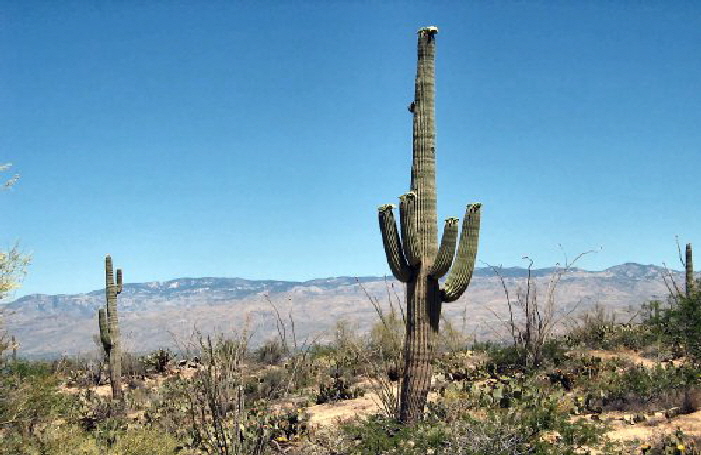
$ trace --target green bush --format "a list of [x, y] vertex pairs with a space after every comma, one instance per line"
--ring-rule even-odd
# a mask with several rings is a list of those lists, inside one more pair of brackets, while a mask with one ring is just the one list
[[[615, 314], [607, 312], [603, 305], [597, 304], [589, 311], [579, 316], [580, 324], [572, 329], [566, 336], [567, 343], [571, 347], [581, 347], [592, 349], [612, 350], [618, 348], [625, 348], [635, 350], [643, 349], [655, 341], [656, 337], [647, 324], [623, 323], [617, 322]], [[643, 306], [643, 312], [647, 307]]]
[[375, 415], [366, 420], [346, 424], [341, 427], [346, 440], [340, 443], [346, 447], [339, 447], [343, 453], [350, 455], [375, 455], [388, 453], [404, 455], [414, 455], [425, 454], [431, 450], [435, 453], [437, 449], [443, 448], [449, 444], [445, 426], [436, 422], [428, 423], [426, 422], [414, 425], [402, 425], [394, 419]]
[[645, 455], [697, 455], [701, 454], [701, 439], [697, 436], [691, 436], [685, 435], [681, 429], [678, 429], [672, 434], [663, 435], [655, 439], [652, 444], [646, 444], [643, 446]]
[[270, 365], [277, 365], [280, 363], [287, 353], [287, 349], [282, 344], [279, 338], [272, 338], [267, 340], [258, 348], [253, 353], [253, 359], [259, 362]]
[[175, 355], [168, 349], [159, 349], [144, 357], [143, 357], [141, 361], [145, 366], [147, 372], [152, 371], [159, 374], [166, 373], [168, 364], [175, 359]]
[[21, 380], [30, 377], [47, 377], [53, 374], [53, 370], [51, 362], [39, 361], [32, 361], [21, 359], [16, 361], [7, 363], [1, 372], [5, 376], [13, 376]]
[[392, 361], [396, 362], [401, 356], [405, 332], [405, 323], [401, 320], [396, 311], [390, 311], [387, 315], [383, 314], [381, 320], [375, 322], [370, 330], [368, 348], [371, 353], [374, 360], [388, 361]]
[[649, 313], [646, 324], [651, 328], [651, 332], [658, 336], [668, 345], [676, 350], [678, 355], [686, 356], [695, 363], [701, 363], [701, 325], [701, 290], [697, 290], [688, 297], [680, 295], [670, 297], [668, 308], [660, 310], [660, 302], [651, 302], [649, 307], [653, 309]]
[[0, 455], [6, 455], [102, 455], [105, 451], [101, 449], [94, 438], [77, 426], [73, 425], [53, 425], [33, 436], [21, 436], [17, 434], [12, 434], [5, 438], [0, 446]]
[[176, 453], [176, 449], [179, 445], [178, 441], [169, 434], [164, 432], [153, 429], [143, 428], [145, 429], [130, 430], [121, 435], [112, 446], [107, 453], [109, 455], [170, 455]]
[[599, 381], [590, 385], [588, 391], [592, 396], [597, 396], [596, 405], [600, 405], [604, 411], [661, 411], [673, 407], [679, 407], [690, 413], [699, 405], [690, 399], [699, 393], [699, 378], [700, 370], [690, 365], [686, 365], [678, 367], [658, 365], [654, 368], [647, 368], [640, 366], [629, 368], [623, 371], [610, 372], [601, 376]]
[[75, 402], [74, 398], [57, 393], [58, 378], [52, 374], [47, 376], [41, 375], [25, 376], [18, 374], [10, 376], [0, 376], [0, 421], [4, 430], [21, 435], [31, 435], [35, 429], [39, 429], [58, 418], [64, 418], [73, 414]]
[[[487, 362], [488, 367], [492, 372], [503, 373], [527, 370], [529, 363], [528, 364], [529, 353], [528, 349], [520, 345], [506, 345], [487, 344], [479, 347], [485, 350], [489, 358]], [[566, 358], [566, 351], [563, 341], [559, 339], [551, 339], [543, 342], [540, 353], [541, 363], [535, 367], [538, 369], [553, 365], [558, 367]]]

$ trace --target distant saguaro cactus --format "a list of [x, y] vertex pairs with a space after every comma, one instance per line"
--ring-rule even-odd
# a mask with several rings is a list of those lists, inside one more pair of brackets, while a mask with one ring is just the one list
[[11, 338], [12, 356], [12, 361], [15, 362], [17, 361], [17, 350], [19, 346], [19, 343], [17, 343], [16, 338], [13, 334]]
[[106, 281], [106, 308], [98, 310], [100, 335], [100, 339], [108, 361], [110, 379], [112, 391], [113, 399], [121, 401], [123, 396], [121, 384], [121, 351], [118, 321], [117, 302], [117, 295], [121, 293], [123, 288], [122, 270], [118, 268], [116, 284], [115, 282], [111, 257], [108, 254], [105, 259]]
[[[438, 331], [442, 303], [456, 301], [469, 285], [474, 268], [479, 236], [481, 203], [467, 205], [456, 257], [455, 253], [458, 234], [458, 218], [446, 219], [440, 247], [437, 242], [436, 187], [435, 180], [435, 41], [436, 27], [423, 27], [418, 32], [418, 58], [414, 100], [408, 108], [413, 114], [413, 156], [410, 191], [400, 197], [400, 223], [401, 239], [393, 214], [393, 207], [390, 203], [379, 207], [379, 221], [386, 257], [393, 274], [399, 281], [407, 283], [407, 308], [404, 363], [400, 394], [399, 417], [402, 422], [414, 422], [422, 417], [431, 381], [434, 340]], [[438, 280], [451, 270], [442, 289]]]
[[685, 289], [686, 297], [691, 297], [694, 285], [693, 257], [692, 248], [692, 244], [687, 242], [685, 253]]

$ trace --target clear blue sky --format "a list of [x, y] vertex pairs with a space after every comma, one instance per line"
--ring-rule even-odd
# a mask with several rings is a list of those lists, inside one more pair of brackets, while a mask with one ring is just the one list
[[304, 280], [323, 276], [388, 274], [377, 223], [377, 205], [391, 202], [408, 189], [411, 152], [411, 116], [406, 108], [413, 96], [417, 28], [428, 25], [439, 26], [437, 57], [438, 205], [440, 217], [463, 216], [466, 202], [484, 203], [479, 259], [492, 264], [525, 265], [521, 257], [529, 254], [540, 268], [561, 260], [560, 243], [571, 256], [589, 249], [603, 247], [579, 265], [592, 270], [630, 261], [678, 266], [674, 237], [701, 245], [701, 2], [691, 1], [495, 1], [408, 3], [403, 2], [63, 1], [0, 2], [0, 162], [12, 162], [22, 177], [13, 190], [0, 194], [2, 247], [18, 241], [35, 256], [23, 288], [15, 294], [85, 292], [104, 286], [103, 256], [110, 252], [128, 282], [164, 280], [186, 276], [237, 276], [253, 279]]

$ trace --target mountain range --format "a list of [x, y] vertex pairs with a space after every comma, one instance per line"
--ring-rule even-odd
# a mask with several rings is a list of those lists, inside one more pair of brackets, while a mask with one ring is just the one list
[[[163, 347], [185, 349], [192, 341], [193, 333], [227, 333], [249, 330], [253, 345], [278, 335], [278, 313], [285, 326], [285, 331], [291, 339], [293, 326], [296, 340], [331, 339], [337, 321], [346, 321], [362, 333], [366, 331], [379, 319], [370, 298], [387, 310], [391, 300], [395, 305], [404, 301], [403, 283], [381, 277], [347, 277], [321, 278], [303, 282], [204, 277], [200, 278], [180, 278], [164, 282], [125, 283], [119, 298], [119, 313], [124, 349], [136, 352], [144, 352]], [[669, 292], [670, 278], [683, 287], [683, 274], [658, 266], [627, 263], [599, 271], [588, 271], [574, 268], [560, 275], [557, 268], [531, 270], [532, 286], [541, 303], [546, 302], [552, 280], [560, 276], [552, 295], [556, 306], [563, 314], [572, 311], [571, 316], [588, 311], [598, 303], [610, 312], [618, 314], [621, 320], [633, 317], [642, 304], [654, 299], [665, 300]], [[5, 329], [20, 341], [19, 354], [29, 357], [54, 357], [64, 355], [89, 354], [97, 352], [95, 337], [98, 331], [97, 310], [105, 303], [105, 290], [101, 289], [86, 293], [67, 295], [31, 294], [4, 305]], [[471, 285], [459, 301], [443, 306], [445, 317], [455, 327], [481, 339], [500, 337], [508, 314], [504, 286], [508, 289], [512, 303], [524, 295], [529, 271], [521, 267], [498, 268], [482, 267], [476, 269]]]

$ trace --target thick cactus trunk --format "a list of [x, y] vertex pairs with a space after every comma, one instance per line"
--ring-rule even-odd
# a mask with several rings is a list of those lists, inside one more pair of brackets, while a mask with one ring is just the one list
[[107, 360], [113, 399], [121, 401], [123, 397], [123, 393], [121, 383], [121, 351], [117, 304], [117, 295], [122, 292], [123, 285], [122, 280], [122, 273], [121, 269], [117, 269], [117, 279], [115, 284], [113, 269], [111, 257], [107, 255], [105, 261], [106, 283], [106, 308], [98, 311], [99, 321], [100, 337]]
[[[410, 191], [400, 198], [400, 231], [396, 225], [391, 204], [379, 207], [379, 219], [385, 251], [390, 268], [397, 279], [407, 283], [407, 319], [405, 343], [405, 363], [400, 392], [399, 418], [404, 422], [414, 422], [422, 417], [431, 381], [434, 339], [438, 330], [442, 303], [455, 301], [465, 291], [471, 279], [477, 247], [480, 217], [480, 204], [468, 205], [461, 235], [457, 257], [454, 261], [459, 221], [455, 218], [446, 219], [442, 240], [439, 247], [437, 240], [436, 191], [435, 176], [435, 36], [437, 28], [428, 27], [419, 29], [417, 74], [415, 84], [415, 99], [408, 108], [413, 114], [413, 156]], [[438, 280], [450, 270], [450, 274], [442, 290]]]
[[686, 297], [691, 297], [694, 285], [693, 259], [692, 247], [692, 243], [687, 243], [686, 245], [685, 270], [685, 289]]
[[438, 320], [441, 302], [438, 282], [424, 271], [419, 271], [417, 278], [407, 284], [407, 321], [405, 341], [405, 362], [400, 394], [400, 407], [399, 411], [400, 419], [409, 422], [421, 419], [430, 387], [432, 372], [432, 362], [435, 336], [438, 330]]

